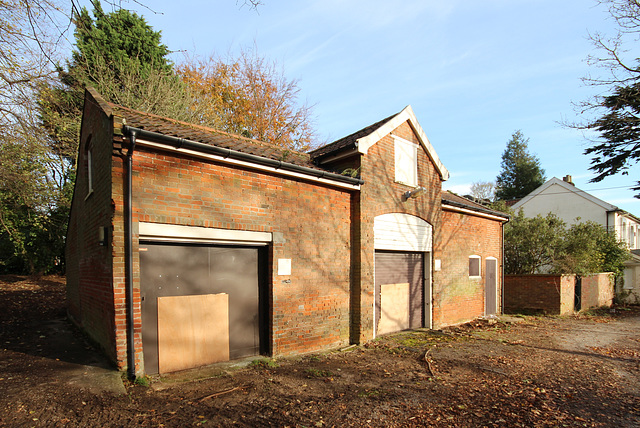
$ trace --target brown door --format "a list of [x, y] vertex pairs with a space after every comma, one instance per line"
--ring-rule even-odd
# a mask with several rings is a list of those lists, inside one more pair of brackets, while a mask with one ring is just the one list
[[146, 373], [158, 373], [158, 298], [170, 296], [187, 296], [228, 294], [228, 326], [223, 327], [229, 331], [217, 331], [208, 327], [211, 335], [217, 338], [228, 337], [230, 359], [260, 354], [261, 337], [264, 333], [266, 322], [260, 320], [265, 318], [266, 312], [261, 307], [260, 286], [260, 249], [228, 246], [178, 245], [140, 242], [140, 260], [143, 352]]
[[375, 256], [375, 313], [376, 331], [378, 335], [410, 328], [418, 328], [424, 325], [423, 305], [424, 299], [424, 253], [415, 253], [376, 251]]
[[494, 315], [497, 311], [497, 259], [486, 259], [485, 276], [485, 315]]

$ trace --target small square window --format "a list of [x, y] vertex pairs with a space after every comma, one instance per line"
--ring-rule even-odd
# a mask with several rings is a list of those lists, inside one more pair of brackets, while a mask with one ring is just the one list
[[414, 187], [418, 186], [417, 160], [418, 146], [412, 142], [396, 137], [394, 139], [395, 165], [395, 181], [404, 184]]
[[470, 256], [469, 259], [469, 277], [476, 277], [476, 278], [481, 276], [480, 264], [481, 258], [478, 256]]

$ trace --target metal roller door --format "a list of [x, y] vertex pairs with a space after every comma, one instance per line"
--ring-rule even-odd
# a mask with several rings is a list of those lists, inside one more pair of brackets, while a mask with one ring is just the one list
[[418, 328], [424, 326], [424, 253], [375, 251], [375, 318], [377, 335], [398, 331], [410, 328]]
[[[263, 249], [246, 247], [140, 242], [140, 261], [143, 352], [146, 372], [152, 374], [163, 370], [159, 363], [159, 349], [163, 350], [162, 335], [162, 327], [168, 326], [172, 340], [180, 345], [183, 336], [186, 343], [190, 337], [200, 337], [201, 342], [221, 341], [228, 345], [228, 353], [192, 364], [201, 365], [224, 358], [231, 359], [260, 354], [266, 343], [266, 311], [262, 309], [266, 300], [260, 284]], [[193, 312], [207, 315], [208, 309], [205, 305], [215, 301], [227, 307], [211, 307], [211, 311], [225, 312], [221, 309], [228, 310], [228, 323], [213, 320], [214, 324], [198, 325], [199, 320], [207, 317], [202, 315], [194, 317]], [[160, 301], [164, 302], [161, 308], [160, 316], [176, 316], [182, 325], [172, 325], [172, 319], [158, 321]], [[190, 356], [188, 349], [200, 349], [200, 343], [193, 343], [181, 355]], [[224, 299], [206, 300], [205, 296], [223, 296]], [[177, 296], [202, 296], [189, 299], [181, 299]], [[189, 368], [186, 362], [179, 368]], [[191, 333], [188, 329], [196, 330], [196, 336]], [[175, 306], [185, 304], [184, 309]], [[170, 309], [162, 313], [163, 307]]]

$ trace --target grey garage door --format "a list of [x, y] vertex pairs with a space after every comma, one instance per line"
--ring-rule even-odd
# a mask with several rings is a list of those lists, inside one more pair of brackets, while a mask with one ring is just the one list
[[[211, 246], [162, 243], [140, 242], [140, 263], [142, 310], [142, 333], [145, 370], [149, 374], [158, 372], [158, 298], [170, 296], [192, 296], [224, 293], [228, 295], [228, 312], [229, 316], [228, 329], [229, 359], [255, 355], [265, 351], [266, 317], [264, 287], [260, 286], [261, 272], [263, 265], [263, 249], [257, 248], [226, 246]], [[211, 335], [221, 334], [212, 328]]]
[[375, 301], [377, 334], [382, 334], [409, 328], [418, 328], [424, 325], [423, 305], [424, 287], [424, 253], [375, 251]]

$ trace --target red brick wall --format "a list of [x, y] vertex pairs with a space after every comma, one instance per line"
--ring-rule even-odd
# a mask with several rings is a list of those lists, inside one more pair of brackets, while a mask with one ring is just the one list
[[574, 276], [566, 275], [505, 275], [504, 286], [504, 308], [506, 312], [532, 311], [553, 314], [561, 314], [573, 312], [574, 287], [575, 281]]
[[[112, 141], [110, 122], [98, 106], [96, 100], [91, 97], [84, 111], [84, 123], [82, 128], [79, 151], [77, 176], [66, 243], [67, 289], [68, 312], [71, 318], [97, 343], [103, 348], [108, 356], [115, 361], [114, 308], [114, 299], [111, 276], [112, 272], [112, 256], [111, 247], [99, 245], [98, 227], [108, 227], [108, 236], [112, 233], [111, 174]], [[93, 192], [88, 197], [87, 160], [87, 143], [92, 147]]]
[[[394, 140], [391, 135], [387, 135], [371, 147], [361, 159], [361, 175], [365, 183], [362, 187], [360, 197], [361, 202], [360, 213], [361, 222], [358, 226], [360, 237], [360, 271], [354, 286], [353, 302], [357, 307], [355, 312], [357, 317], [354, 322], [358, 336], [351, 339], [355, 342], [363, 342], [373, 338], [374, 275], [374, 217], [389, 213], [405, 213], [419, 217], [432, 225], [435, 235], [440, 226], [441, 208], [441, 178], [427, 154], [422, 148], [418, 148], [418, 185], [425, 187], [428, 192], [415, 199], [402, 201], [402, 195], [414, 187], [395, 182]], [[418, 144], [418, 139], [407, 121], [390, 133]]]
[[[575, 309], [574, 299], [575, 293], [576, 275], [505, 275], [505, 310], [510, 312], [527, 311], [539, 311], [551, 314], [566, 314], [573, 313]], [[603, 273], [581, 277], [581, 310], [596, 307], [609, 306], [613, 303], [614, 293], [613, 277], [611, 273]]]
[[[139, 145], [133, 157], [134, 275], [134, 339], [136, 346], [136, 373], [143, 370], [137, 224], [145, 222], [276, 233], [281, 237], [270, 248], [270, 280], [272, 351], [275, 356], [310, 352], [369, 340], [373, 337], [374, 275], [374, 217], [388, 213], [404, 213], [420, 217], [434, 227], [434, 254], [442, 259], [443, 269], [434, 275], [434, 289], [439, 294], [434, 306], [445, 305], [437, 314], [436, 324], [455, 323], [483, 313], [484, 301], [483, 288], [467, 280], [468, 254], [500, 258], [495, 241], [501, 236], [493, 221], [455, 214], [443, 224], [441, 206], [441, 178], [425, 150], [418, 150], [418, 184], [428, 191], [417, 199], [402, 200], [403, 193], [413, 188], [395, 182], [394, 139], [388, 135], [372, 146], [366, 155], [357, 157], [354, 162], [365, 182], [360, 193], [209, 161], [169, 154]], [[101, 344], [122, 369], [126, 364], [126, 317], [124, 255], [124, 159], [118, 151], [121, 136], [110, 142], [112, 123], [94, 106], [88, 106], [82, 136], [101, 135], [94, 153], [95, 164], [110, 170], [97, 175], [94, 195], [84, 201], [82, 192], [76, 192], [68, 243], [70, 312], [93, 338]], [[112, 226], [111, 248], [97, 246], [97, 225]], [[409, 124], [405, 122], [392, 132], [406, 140], [419, 142]], [[281, 258], [292, 259], [292, 275], [277, 276], [277, 260]], [[467, 277], [455, 282], [455, 276], [462, 259]], [[82, 186], [87, 180], [80, 175], [77, 186]], [[454, 314], [454, 306], [467, 308]]]
[[[140, 146], [135, 152], [133, 166], [133, 201], [134, 221], [219, 228], [233, 230], [271, 232], [281, 233], [285, 243], [273, 243], [270, 288], [272, 299], [273, 355], [290, 355], [349, 344], [350, 237], [351, 231], [350, 207], [351, 195], [348, 191], [283, 177], [150, 150]], [[114, 247], [118, 256], [114, 262], [114, 282], [117, 295], [124, 293], [124, 271], [120, 256], [124, 235], [119, 219], [115, 224]], [[137, 344], [141, 342], [138, 256], [134, 260], [134, 294]], [[116, 299], [116, 322], [118, 339], [125, 338], [124, 300]], [[117, 220], [122, 216], [122, 180], [114, 180], [114, 195]], [[277, 276], [277, 262], [279, 258], [292, 259], [292, 276]], [[114, 158], [114, 177], [121, 177], [123, 170], [122, 160]], [[124, 363], [126, 347], [122, 341], [118, 354], [118, 361]], [[137, 256], [137, 237], [134, 232], [134, 251]]]
[[[444, 207], [439, 239], [436, 245], [434, 257], [441, 260], [441, 271], [434, 272], [433, 291], [433, 328], [465, 322], [484, 315], [485, 311], [485, 263], [488, 256], [497, 259], [497, 263], [498, 313], [500, 313], [502, 257], [502, 237], [501, 222], [495, 220], [448, 210]], [[480, 256], [481, 278], [469, 278], [469, 257], [472, 255]]]

